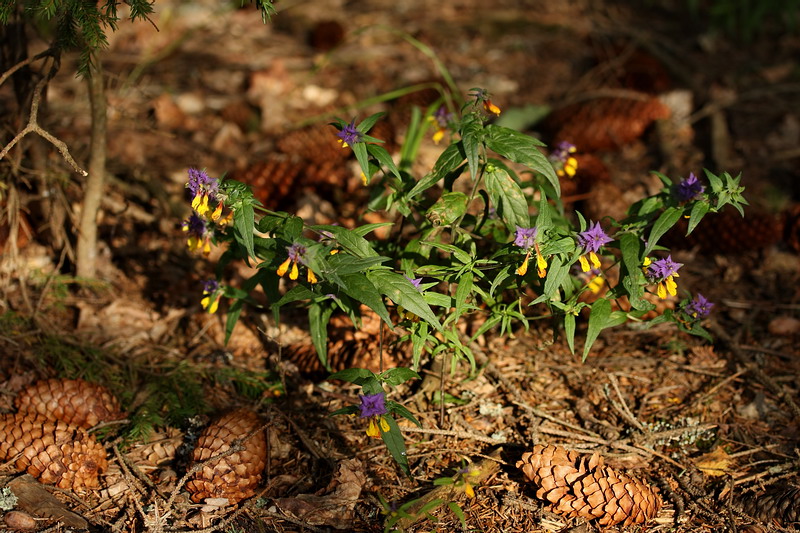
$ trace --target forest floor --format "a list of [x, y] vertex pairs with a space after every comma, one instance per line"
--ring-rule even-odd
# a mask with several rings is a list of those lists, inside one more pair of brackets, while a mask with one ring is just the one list
[[[265, 25], [252, 5], [238, 10], [219, 2], [158, 0], [152, 23], [121, 23], [103, 57], [109, 104], [109, 175], [101, 221], [98, 282], [70, 278], [67, 227], [80, 200], [81, 182], [52, 151], [50, 176], [21, 177], [23, 207], [33, 231], [14, 251], [4, 250], [0, 378], [0, 410], [13, 411], [13, 395], [41, 377], [82, 377], [106, 384], [133, 413], [153, 390], [175, 391], [174, 405], [192, 408], [164, 418], [152, 433], [121, 441], [105, 438], [112, 467], [130, 486], [128, 499], [107, 501], [110, 476], [86, 495], [56, 495], [94, 531], [381, 531], [399, 505], [419, 501], [396, 526], [406, 531], [588, 531], [597, 526], [555, 514], [538, 500], [515, 463], [537, 443], [604, 456], [606, 463], [658, 488], [665, 505], [641, 531], [790, 531], [797, 527], [800, 478], [800, 269], [797, 207], [800, 197], [800, 35], [766, 27], [749, 42], [709, 30], [677, 7], [633, 8], [633, 2], [506, 0], [485, 3], [463, 0], [425, 5], [410, 0], [281, 1], [273, 21]], [[678, 179], [706, 169], [742, 174], [749, 206], [744, 219], [723, 216], [693, 240], [672, 237], [673, 258], [684, 264], [679, 285], [716, 303], [707, 324], [715, 343], [689, 336], [668, 325], [644, 329], [626, 325], [602, 333], [585, 362], [546, 323], [508, 335], [486, 334], [477, 340], [478, 372], [423, 360], [422, 381], [398, 387], [392, 395], [419, 419], [423, 429], [403, 426], [412, 476], [405, 477], [381, 444], [366, 437], [362, 419], [327, 414], [358, 401], [358, 388], [324, 381], [314, 363], [306, 327], [291, 315], [278, 326], [264, 310], [247, 309], [227, 346], [224, 342], [224, 309], [212, 316], [201, 310], [202, 280], [213, 276], [219, 249], [206, 258], [189, 254], [180, 225], [190, 210], [184, 186], [190, 166], [254, 181], [272, 192], [267, 200], [314, 223], [350, 223], [364, 214], [358, 172], [347, 159], [332, 171], [341, 185], [286, 171], [287, 162], [308, 165], [297, 130], [385, 109], [393, 140], [402, 141], [403, 105], [416, 102], [414, 93], [388, 102], [373, 98], [405, 87], [442, 81], [441, 71], [408, 36], [426, 44], [464, 92], [484, 86], [509, 119], [548, 142], [583, 118], [560, 113], [574, 104], [608, 98], [659, 97], [685, 111], [677, 133], [654, 125], [633, 138], [586, 153], [608, 171], [601, 181], [586, 175], [566, 205], [593, 213], [612, 213], [653, 191], [652, 169]], [[176, 483], [186, 468], [187, 447], [215, 414], [241, 405], [257, 410], [267, 423], [269, 457], [257, 495], [232, 508], [194, 505]], [[78, 162], [87, 160], [90, 123], [85, 83], [75, 76], [69, 56], [48, 89], [43, 122], [72, 149]], [[335, 367], [378, 365], [377, 328], [370, 322], [362, 333], [341, 333], [331, 355]], [[167, 450], [142, 478], [120, 472], [122, 451], [131, 465], [155, 448]], [[268, 161], [288, 186], [264, 186], [252, 165]], [[426, 141], [415, 169], [427, 173], [442, 148]], [[476, 470], [472, 498], [461, 483], [439, 486], [435, 480], [464, 474]], [[39, 530], [63, 531], [65, 527], [43, 516]], [[234, 281], [248, 275], [243, 265], [224, 274]], [[543, 123], [532, 118], [546, 106], [553, 111]], [[9, 88], [0, 86], [4, 106], [11, 107]], [[0, 486], [16, 475], [9, 466], [0, 480]]]

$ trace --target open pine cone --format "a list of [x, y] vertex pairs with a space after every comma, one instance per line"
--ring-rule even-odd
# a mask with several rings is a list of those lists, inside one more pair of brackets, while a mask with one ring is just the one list
[[59, 420], [53, 421], [35, 413], [18, 413], [12, 414], [0, 415], [0, 460], [11, 462], [20, 471], [26, 471], [43, 483], [54, 484], [60, 488], [80, 491], [85, 488], [98, 488], [98, 474], [106, 470], [108, 466], [105, 449], [84, 429]]
[[118, 401], [106, 387], [82, 380], [51, 379], [39, 381], [20, 392], [15, 400], [15, 405], [20, 413], [36, 413], [51, 421], [58, 420], [87, 429], [100, 423], [125, 418]]
[[595, 453], [589, 457], [551, 445], [536, 445], [531, 452], [524, 454], [516, 466], [522, 470], [526, 479], [537, 486], [536, 496], [551, 503], [553, 512], [572, 518], [579, 517], [591, 520], [596, 519], [601, 527], [620, 524], [624, 526], [645, 522], [657, 514], [661, 506], [661, 498], [653, 488], [625, 474], [616, 472], [605, 464], [602, 457]]
[[[259, 484], [262, 472], [266, 464], [266, 453], [267, 445], [265, 431], [258, 431], [241, 444], [244, 449], [205, 464], [201, 468], [186, 485], [193, 501], [199, 503], [208, 498], [227, 498], [230, 503], [234, 504], [255, 494], [255, 487]], [[193, 463], [198, 463], [227, 451], [237, 439], [243, 439], [261, 427], [262, 422], [257, 414], [247, 409], [238, 409], [223, 416], [208, 426], [201, 434], [193, 454]]]

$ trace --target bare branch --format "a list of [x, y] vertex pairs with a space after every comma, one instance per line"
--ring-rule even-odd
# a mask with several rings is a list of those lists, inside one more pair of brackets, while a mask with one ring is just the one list
[[15, 145], [24, 137], [30, 133], [36, 133], [54, 145], [68, 164], [77, 172], [85, 177], [89, 174], [75, 162], [64, 142], [42, 128], [38, 123], [38, 113], [43, 90], [58, 70], [60, 63], [58, 59], [50, 49], [31, 58], [24, 60], [5, 72], [0, 80], [0, 85], [18, 69], [45, 55], [54, 56], [54, 64], [46, 76], [38, 81], [33, 91], [31, 106], [28, 123], [0, 152], [0, 159], [4, 158]]

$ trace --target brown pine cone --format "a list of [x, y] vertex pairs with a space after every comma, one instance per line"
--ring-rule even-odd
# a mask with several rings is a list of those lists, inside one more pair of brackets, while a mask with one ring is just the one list
[[337, 129], [329, 124], [317, 124], [288, 132], [280, 137], [276, 144], [278, 150], [288, 155], [298, 156], [305, 160], [317, 163], [324, 163], [332, 161], [342, 162], [352, 154], [352, 150], [343, 148], [337, 135]]
[[662, 243], [666, 246], [677, 249], [690, 249], [696, 246], [705, 253], [739, 254], [745, 246], [749, 250], [763, 250], [780, 241], [784, 230], [783, 225], [784, 221], [775, 215], [756, 208], [745, 208], [745, 217], [741, 216], [737, 210], [730, 206], [718, 213], [710, 213], [703, 218], [690, 235], [686, 236], [689, 220], [681, 219], [663, 238]]
[[653, 488], [625, 474], [616, 472], [605, 464], [602, 457], [595, 453], [589, 457], [551, 445], [536, 445], [531, 452], [524, 454], [516, 466], [522, 470], [526, 479], [538, 487], [536, 497], [551, 502], [553, 511], [571, 518], [580, 517], [590, 520], [597, 519], [600, 526], [609, 526], [619, 524], [623, 526], [645, 522], [657, 514], [661, 505], [661, 499]]
[[554, 145], [560, 141], [566, 141], [575, 145], [580, 152], [615, 149], [637, 140], [654, 120], [666, 118], [670, 115], [670, 109], [658, 99], [643, 95], [641, 98], [599, 98], [570, 105], [556, 111], [547, 119], [545, 127], [554, 132]]
[[791, 486], [774, 486], [759, 494], [750, 496], [743, 504], [743, 511], [752, 517], [767, 522], [776, 519], [785, 524], [800, 522], [800, 486]]
[[50, 420], [58, 420], [87, 429], [104, 422], [122, 419], [125, 415], [121, 410], [118, 401], [106, 387], [82, 380], [51, 379], [39, 381], [20, 392], [15, 400], [15, 406], [20, 413], [37, 413]]
[[200, 469], [186, 485], [193, 501], [199, 503], [208, 498], [227, 498], [231, 505], [254, 495], [266, 463], [266, 449], [267, 445], [265, 432], [259, 429], [263, 423], [257, 414], [247, 409], [238, 409], [223, 416], [208, 426], [201, 434], [193, 454], [194, 465], [229, 450], [237, 439], [245, 439], [251, 432], [259, 430], [242, 444], [243, 449], [203, 465]]
[[33, 413], [0, 414], [0, 459], [9, 461], [20, 471], [26, 471], [43, 483], [54, 484], [60, 488], [79, 491], [85, 488], [98, 488], [98, 474], [106, 470], [108, 466], [105, 449], [90, 435], [82, 428], [60, 421], [53, 421]]

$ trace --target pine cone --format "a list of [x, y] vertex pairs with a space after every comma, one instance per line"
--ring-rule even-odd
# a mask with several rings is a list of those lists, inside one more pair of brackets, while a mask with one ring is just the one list
[[343, 148], [339, 141], [336, 128], [327, 124], [319, 124], [288, 132], [280, 137], [276, 144], [278, 150], [288, 155], [298, 156], [305, 160], [316, 163], [341, 162], [352, 154], [351, 150]]
[[589, 152], [613, 149], [630, 143], [639, 138], [654, 120], [668, 117], [671, 111], [660, 100], [642, 95], [642, 99], [626, 98], [600, 98], [567, 106], [555, 112], [547, 119], [546, 128], [554, 131], [554, 145], [561, 141], [567, 141], [575, 145], [580, 152]]
[[773, 486], [766, 491], [756, 495], [751, 495], [743, 504], [743, 511], [752, 517], [767, 522], [776, 519], [785, 524], [800, 522], [800, 486]]
[[516, 466], [522, 470], [527, 480], [538, 486], [536, 496], [551, 503], [553, 511], [571, 518], [580, 517], [590, 520], [597, 519], [600, 526], [609, 526], [619, 524], [623, 526], [645, 522], [657, 514], [661, 505], [661, 499], [653, 488], [613, 469], [604, 464], [603, 458], [596, 454], [589, 457], [551, 445], [536, 445], [531, 452], [524, 454]]
[[689, 220], [681, 219], [664, 237], [662, 243], [667, 247], [679, 249], [690, 249], [696, 246], [706, 253], [732, 254], [741, 252], [744, 242], [748, 250], [761, 250], [767, 248], [780, 240], [783, 232], [783, 221], [774, 215], [754, 208], [746, 209], [744, 218], [733, 208], [729, 207], [720, 212], [707, 214], [690, 235], [686, 236]]
[[20, 392], [15, 400], [15, 406], [20, 413], [37, 413], [49, 420], [58, 420], [87, 429], [103, 422], [121, 419], [125, 416], [121, 409], [118, 401], [106, 387], [82, 380], [50, 379], [37, 382]]
[[[242, 443], [244, 449], [205, 464], [201, 468], [186, 485], [193, 501], [199, 503], [208, 498], [227, 498], [230, 503], [234, 504], [255, 494], [255, 487], [259, 484], [262, 472], [266, 464], [266, 434], [260, 430]], [[242, 439], [261, 427], [262, 423], [258, 415], [248, 409], [239, 409], [221, 417], [206, 428], [201, 434], [193, 454], [194, 463], [201, 462], [227, 451], [237, 439]]]
[[276, 154], [271, 156], [266, 160], [252, 164], [243, 170], [233, 172], [231, 178], [249, 185], [256, 199], [260, 201], [265, 208], [273, 210], [283, 207], [291, 203], [290, 193], [300, 184], [305, 163], [296, 158]]
[[98, 474], [106, 470], [108, 466], [105, 449], [90, 435], [82, 428], [60, 421], [53, 421], [32, 413], [0, 414], [0, 459], [9, 461], [20, 471], [26, 471], [43, 483], [54, 484], [60, 488], [77, 490], [98, 487]]

